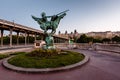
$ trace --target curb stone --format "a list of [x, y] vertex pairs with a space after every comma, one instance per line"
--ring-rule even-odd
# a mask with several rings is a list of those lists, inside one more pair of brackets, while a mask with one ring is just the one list
[[14, 71], [20, 72], [33, 73], [42, 73], [55, 72], [60, 71], [69, 70], [79, 66], [81, 66], [88, 62], [90, 58], [88, 57], [90, 56], [88, 56], [84, 54], [83, 54], [85, 57], [83, 60], [77, 63], [70, 65], [62, 67], [54, 68], [45, 68], [41, 69], [31, 68], [27, 68], [17, 67], [8, 63], [8, 60], [13, 57], [15, 56], [13, 56], [9, 57], [5, 59], [4, 59], [2, 63], [4, 67]]

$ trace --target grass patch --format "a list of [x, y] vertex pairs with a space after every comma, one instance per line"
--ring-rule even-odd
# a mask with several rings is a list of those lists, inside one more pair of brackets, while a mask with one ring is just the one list
[[25, 54], [27, 52], [13, 52], [15, 53], [11, 53], [10, 55], [14, 55]]
[[[8, 64], [9, 63], [16, 66], [20, 67], [29, 68], [53, 68], [60, 67], [73, 64], [78, 62], [84, 59], [84, 55], [81, 54], [76, 52], [67, 51], [63, 52], [62, 54], [62, 52], [56, 55], [57, 54], [55, 53], [55, 55], [51, 55], [51, 54], [46, 56], [42, 54], [42, 57], [39, 52], [37, 55], [38, 56], [34, 56], [37, 54], [33, 52], [32, 53], [22, 54], [17, 55], [14, 57], [8, 60]], [[52, 52], [52, 51], [46, 51], [49, 52], [53, 53]], [[57, 51], [53, 51], [54, 52], [56, 52]], [[39, 57], [38, 55], [39, 53]]]
[[8, 57], [12, 55], [14, 55], [25, 54], [25, 52], [17, 52], [13, 53], [5, 54], [0, 54], [0, 59], [3, 59]]
[[0, 54], [0, 59], [6, 58], [10, 56], [11, 55], [5, 54]]

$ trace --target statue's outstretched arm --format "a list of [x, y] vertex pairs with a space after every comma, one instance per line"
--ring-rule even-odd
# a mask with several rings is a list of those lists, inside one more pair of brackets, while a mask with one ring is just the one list
[[31, 15], [34, 20], [37, 21], [41, 19], [36, 17], [32, 15]]

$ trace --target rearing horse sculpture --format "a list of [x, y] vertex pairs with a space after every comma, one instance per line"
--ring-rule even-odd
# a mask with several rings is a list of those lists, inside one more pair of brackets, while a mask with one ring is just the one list
[[[38, 18], [34, 16], [31, 17], [36, 21], [37, 21], [37, 22], [40, 26], [41, 29], [44, 30], [44, 33], [47, 34], [45, 38], [46, 46], [45, 45], [44, 49], [54, 49], [54, 44], [53, 46], [54, 40], [53, 35], [56, 31], [57, 28], [60, 21], [66, 14], [66, 12], [69, 10], [65, 10], [67, 11], [64, 11], [56, 15], [50, 16], [46, 16], [46, 14], [44, 12], [41, 14], [42, 18]], [[49, 29], [52, 30], [50, 33], [47, 32]], [[50, 21], [47, 20], [47, 18], [50, 18]]]
[[[36, 21], [37, 21], [37, 22], [40, 26], [41, 29], [44, 30], [44, 33], [48, 33], [47, 32], [50, 28], [52, 30], [50, 34], [54, 34], [56, 32], [56, 28], [57, 28], [60, 21], [66, 14], [65, 12], [69, 10], [67, 10], [65, 11], [60, 13], [56, 15], [50, 16], [46, 16], [46, 14], [44, 12], [41, 14], [42, 18], [38, 18], [34, 16], [31, 17]], [[51, 18], [50, 22], [49, 20], [48, 22], [47, 18]]]

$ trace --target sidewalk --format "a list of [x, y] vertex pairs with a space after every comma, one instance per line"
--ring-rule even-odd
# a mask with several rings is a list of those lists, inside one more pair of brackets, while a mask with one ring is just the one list
[[10, 48], [3, 50], [5, 49], [0, 50], [0, 54], [10, 53], [17, 52], [28, 52], [34, 50], [34, 48], [32, 47], [25, 47], [21, 48]]

